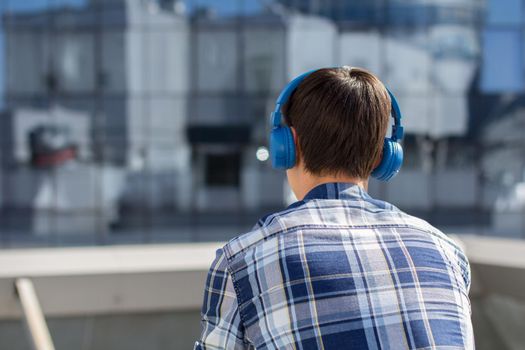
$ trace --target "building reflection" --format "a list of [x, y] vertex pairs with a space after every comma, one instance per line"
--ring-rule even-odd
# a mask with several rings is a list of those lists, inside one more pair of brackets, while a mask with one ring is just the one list
[[[256, 5], [228, 1], [223, 3], [182, 1], [92, 0], [69, 6], [58, 6], [22, 12], [8, 11], [3, 16], [6, 67], [5, 110], [1, 119], [4, 148], [2, 155], [2, 230], [12, 242], [21, 237], [41, 237], [47, 245], [62, 241], [56, 235], [81, 242], [109, 242], [116, 235], [148, 240], [159, 234], [168, 239], [226, 239], [249, 228], [262, 213], [281, 208], [290, 200], [282, 173], [274, 171], [256, 152], [267, 145], [268, 120], [276, 95], [287, 81], [307, 69], [345, 64], [364, 67], [377, 74], [398, 97], [406, 120], [406, 163], [400, 175], [390, 184], [371, 183], [370, 192], [442, 227], [518, 236], [525, 232], [520, 217], [525, 204], [521, 192], [525, 166], [525, 141], [518, 131], [523, 122], [519, 97], [508, 101], [508, 88], [523, 89], [523, 81], [507, 81], [494, 72], [502, 54], [493, 46], [500, 42], [503, 17], [489, 0], [486, 20], [481, 4], [476, 0], [434, 1], [291, 1], [261, 2]], [[190, 233], [199, 225], [218, 234], [204, 237]], [[524, 16], [512, 21], [520, 34]], [[513, 44], [513, 32], [502, 38]], [[504, 69], [514, 69], [512, 60]]]

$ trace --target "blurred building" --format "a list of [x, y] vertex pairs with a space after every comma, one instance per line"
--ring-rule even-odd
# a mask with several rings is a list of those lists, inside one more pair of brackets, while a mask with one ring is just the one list
[[[480, 69], [480, 57], [488, 57], [480, 41], [481, 3], [475, 0], [425, 1], [278, 1], [255, 13], [222, 16], [202, 5], [188, 13], [181, 1], [90, 0], [85, 6], [11, 15], [4, 23], [8, 71], [6, 93], [8, 110], [3, 127], [9, 146], [3, 156], [3, 189], [16, 192], [23, 178], [16, 175], [30, 163], [27, 138], [34, 129], [43, 126], [68, 127], [78, 149], [74, 162], [96, 174], [113, 168], [114, 177], [97, 176], [92, 188], [79, 188], [63, 176], [61, 185], [69, 191], [96, 193], [91, 212], [111, 206], [111, 219], [104, 218], [99, 225], [133, 227], [146, 212], [153, 227], [156, 221], [175, 226], [174, 217], [198, 213], [243, 213], [253, 218], [265, 211], [279, 209], [288, 200], [283, 173], [272, 170], [267, 159], [268, 118], [280, 89], [297, 74], [316, 67], [346, 65], [365, 67], [378, 75], [398, 97], [405, 118], [405, 167], [389, 185], [371, 181], [370, 193], [441, 225], [489, 224], [488, 211], [492, 209], [500, 191], [488, 188], [482, 172], [484, 162], [476, 146], [484, 140], [474, 129], [483, 114], [477, 103], [489, 99], [477, 86], [480, 78], [485, 89], [498, 83], [490, 79], [489, 58]], [[47, 176], [66, 171], [72, 167], [57, 166]], [[4, 195], [4, 207], [17, 206], [9, 197]], [[32, 194], [25, 205], [34, 208]]]
[[[78, 177], [70, 167], [56, 166], [41, 175], [75, 197], [93, 198], [77, 215], [93, 218], [94, 224], [86, 226], [70, 225], [69, 230], [94, 232], [97, 226], [106, 227], [110, 222], [104, 216], [107, 198], [113, 198], [110, 212], [117, 213], [122, 207], [187, 207], [189, 202], [190, 155], [185, 136], [185, 127], [187, 111], [189, 43], [189, 21], [172, 8], [155, 6], [154, 2], [134, 1], [99, 1], [93, 0], [84, 8], [64, 8], [14, 15], [5, 20], [7, 80], [6, 96], [8, 111], [2, 121], [2, 131], [7, 144], [3, 155], [4, 187], [11, 195], [5, 197], [4, 206], [17, 209], [35, 209], [35, 202], [41, 189], [36, 186], [32, 193], [25, 194], [23, 203], [9, 199], [21, 197], [16, 191], [28, 191], [27, 178], [18, 176], [19, 172], [26, 168], [31, 157], [27, 149], [29, 134], [33, 128], [43, 126], [59, 126], [73, 128], [73, 140], [80, 145], [75, 162], [88, 186], [78, 186]], [[46, 207], [49, 213], [63, 213], [66, 217], [76, 208], [77, 200], [63, 207], [52, 200]], [[116, 178], [103, 176], [112, 169], [121, 175]], [[38, 170], [24, 170], [32, 174], [43, 173]]]
[[[12, 109], [29, 106], [46, 109], [56, 104], [77, 110], [85, 111], [92, 116], [90, 131], [93, 160], [128, 166], [145, 161], [144, 156], [155, 167], [176, 168], [177, 156], [173, 157], [173, 152], [184, 152], [185, 141], [183, 132], [187, 105], [186, 97], [189, 87], [187, 74], [189, 46], [189, 29], [188, 20], [172, 12], [153, 7], [150, 2], [126, 0], [99, 1], [93, 0], [87, 7], [80, 9], [61, 8], [42, 12], [15, 15], [6, 20], [7, 88], [8, 105]], [[170, 149], [170, 156], [160, 160], [158, 156], [164, 149]]]
[[492, 215], [495, 233], [499, 235], [516, 236], [525, 236], [525, 135], [523, 131], [525, 127], [525, 100], [523, 96], [525, 89], [525, 63], [523, 56], [525, 49], [525, 0], [507, 0], [501, 1], [489, 0], [487, 4], [486, 18], [482, 35], [483, 49], [483, 61], [480, 80], [481, 96], [485, 102], [476, 107], [479, 118], [475, 131], [482, 146], [481, 171], [485, 189], [490, 197], [497, 198]]
[[407, 136], [404, 143], [406, 157], [403, 171], [388, 185], [372, 182], [370, 191], [379, 197], [389, 200], [403, 208], [428, 218], [432, 221], [450, 225], [460, 224], [462, 220], [482, 221], [487, 209], [491, 207], [493, 198], [485, 198], [479, 182], [476, 159], [473, 155], [474, 146], [468, 131], [469, 121], [472, 115], [469, 109], [469, 92], [473, 84], [480, 57], [479, 27], [482, 11], [482, 3], [473, 0], [441, 1], [317, 1], [313, 0], [295, 1], [280, 1], [288, 11], [296, 13], [314, 13], [333, 20], [339, 31], [336, 47], [337, 57], [336, 63], [365, 67], [378, 75], [396, 95], [402, 108]]
[[[196, 162], [193, 173], [198, 182], [196, 186], [197, 204], [199, 208], [230, 208], [235, 210], [280, 207], [283, 203], [283, 173], [271, 169], [267, 163], [262, 164], [256, 157], [257, 147], [266, 146], [269, 132], [269, 115], [274, 108], [275, 98], [286, 83], [300, 73], [320, 66], [333, 66], [336, 61], [335, 46], [337, 39], [336, 27], [330, 20], [304, 15], [286, 15], [271, 12], [244, 18], [216, 18], [212, 16], [200, 16], [194, 19], [191, 29], [192, 59], [195, 65], [191, 72], [192, 93], [190, 97], [188, 136]], [[316, 45], [303, 45], [309, 41]]]
[[441, 24], [473, 24], [478, 21], [483, 3], [478, 0], [392, 0], [388, 1], [380, 0], [355, 0], [351, 1], [329, 0], [277, 0], [282, 4], [299, 12], [315, 14], [330, 18], [342, 24], [346, 23], [356, 26], [388, 27], [401, 25], [422, 26]]

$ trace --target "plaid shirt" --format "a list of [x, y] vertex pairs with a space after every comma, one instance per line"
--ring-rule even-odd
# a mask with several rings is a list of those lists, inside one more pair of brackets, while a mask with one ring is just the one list
[[424, 221], [405, 214], [390, 204], [372, 198], [357, 185], [334, 183], [317, 186], [303, 200], [293, 204], [285, 210], [262, 218], [251, 232], [234, 238], [218, 251], [207, 278], [202, 313], [203, 332], [194, 349], [454, 349], [474, 349], [469, 297], [470, 275], [469, 263], [463, 252], [451, 239]]

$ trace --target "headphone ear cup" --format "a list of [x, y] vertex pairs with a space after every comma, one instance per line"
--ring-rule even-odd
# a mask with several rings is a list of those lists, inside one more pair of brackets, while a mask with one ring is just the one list
[[294, 166], [296, 161], [296, 157], [295, 146], [292, 133], [290, 128], [283, 126], [273, 127], [270, 137], [270, 150], [271, 156], [272, 166], [277, 169], [288, 169]]
[[388, 181], [398, 173], [402, 165], [403, 161], [403, 151], [402, 147], [399, 143], [388, 138], [385, 138], [383, 147], [383, 151], [382, 158], [380, 163], [373, 171], [371, 175], [375, 178], [382, 181]]

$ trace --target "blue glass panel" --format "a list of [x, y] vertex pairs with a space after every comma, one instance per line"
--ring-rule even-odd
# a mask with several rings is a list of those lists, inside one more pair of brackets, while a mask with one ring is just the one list
[[523, 23], [523, 19], [522, 0], [489, 0], [487, 4], [487, 21], [489, 24], [512, 25], [518, 25]]
[[[5, 68], [5, 57], [4, 51], [5, 53], [4, 44], [4, 38], [3, 29], [0, 29], [0, 112], [1, 112], [4, 106], [4, 100], [5, 78], [5, 74], [4, 76]], [[0, 25], [1, 27], [2, 23], [0, 20]]]
[[493, 29], [485, 31], [483, 38], [484, 42], [482, 74], [482, 78], [481, 82], [482, 88], [485, 92], [515, 92], [523, 90], [523, 50], [522, 36], [520, 30], [496, 30]]
[[213, 15], [221, 17], [235, 16], [243, 13], [243, 2], [236, 0], [223, 0], [219, 1], [213, 0], [186, 0], [186, 7], [189, 13], [194, 13], [196, 10], [203, 11], [203, 10], [208, 11]]
[[44, 10], [50, 7], [51, 1], [49, 0], [26, 0], [22, 1], [18, 0], [8, 0], [7, 5], [5, 9], [6, 12], [30, 12], [40, 10]]

